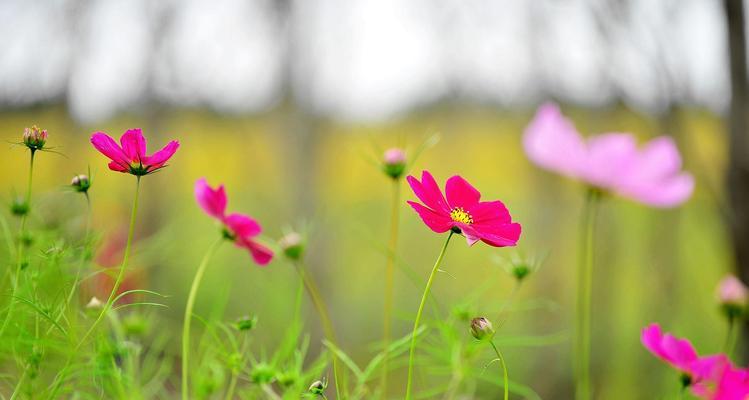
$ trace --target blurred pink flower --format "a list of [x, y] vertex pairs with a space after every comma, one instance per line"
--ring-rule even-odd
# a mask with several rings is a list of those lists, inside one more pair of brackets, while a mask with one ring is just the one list
[[693, 367], [699, 358], [694, 348], [688, 340], [677, 338], [668, 333], [664, 334], [659, 325], [654, 323], [643, 329], [641, 336], [641, 341], [645, 348], [659, 358], [678, 370], [689, 375], [694, 381], [693, 371]]
[[421, 181], [411, 176], [406, 177], [414, 193], [425, 205], [409, 200], [408, 204], [417, 212], [425, 224], [434, 232], [443, 233], [452, 230], [457, 233], [463, 233], [470, 246], [480, 240], [489, 245], [497, 247], [514, 246], [517, 242], [521, 233], [521, 225], [512, 221], [511, 216], [504, 204], [500, 201], [480, 202], [480, 192], [459, 176], [454, 176], [448, 179], [445, 186], [446, 199], [430, 172], [423, 171]]
[[693, 177], [688, 173], [681, 171], [681, 160], [679, 152], [671, 138], [664, 136], [653, 139], [639, 150], [634, 136], [627, 133], [607, 133], [594, 136], [587, 140], [583, 139], [572, 123], [562, 115], [557, 105], [552, 103], [546, 103], [539, 108], [533, 120], [526, 129], [523, 138], [525, 152], [532, 161], [541, 167], [587, 183], [598, 188], [603, 189], [654, 207], [674, 207], [684, 202], [691, 196], [694, 186]]
[[223, 184], [214, 189], [209, 186], [205, 178], [200, 178], [195, 185], [195, 194], [196, 200], [200, 207], [210, 216], [218, 220], [224, 225], [227, 237], [231, 239], [237, 246], [248, 250], [256, 263], [260, 265], [267, 265], [271, 260], [273, 256], [273, 251], [253, 239], [263, 231], [260, 224], [251, 217], [237, 213], [226, 215], [226, 209], [227, 199]]
[[392, 165], [403, 164], [406, 162], [406, 157], [405, 153], [402, 149], [398, 148], [390, 148], [385, 151], [383, 157], [384, 163], [388, 165]]
[[727, 275], [719, 283], [717, 292], [719, 301], [725, 305], [744, 306], [747, 302], [749, 291], [745, 285], [736, 277], [733, 275]]
[[693, 368], [697, 374], [701, 375], [701, 380], [693, 385], [691, 389], [692, 394], [702, 399], [709, 400], [746, 400], [749, 396], [749, 373], [745, 370], [736, 368], [726, 356], [722, 354], [703, 358], [696, 362]]
[[96, 149], [104, 155], [112, 160], [108, 165], [111, 170], [141, 176], [152, 173], [166, 166], [166, 162], [173, 156], [179, 147], [179, 141], [171, 141], [163, 148], [150, 156], [146, 154], [146, 139], [143, 137], [141, 129], [132, 129], [126, 131], [120, 138], [121, 147], [113, 138], [102, 132], [95, 132], [91, 137], [91, 142]]

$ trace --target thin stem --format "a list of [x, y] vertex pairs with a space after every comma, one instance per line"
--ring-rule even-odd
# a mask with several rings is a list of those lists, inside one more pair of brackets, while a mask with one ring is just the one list
[[135, 222], [137, 214], [139, 196], [140, 182], [140, 177], [136, 176], [136, 186], [127, 240], [122, 263], [120, 267], [119, 272], [106, 303], [104, 305], [99, 315], [92, 325], [88, 330], [75, 348], [76, 351], [80, 348], [88, 337], [95, 329], [112, 306], [121, 284], [124, 278], [125, 272], [128, 262], [134, 234]]
[[182, 380], [181, 384], [182, 394], [182, 399], [186, 400], [189, 399], [189, 388], [188, 379], [190, 340], [190, 330], [192, 313], [197, 293], [199, 287], [209, 261], [224, 239], [220, 236], [209, 248], [203, 258], [198, 268], [192, 283], [188, 297], [184, 315], [182, 338]]
[[578, 272], [577, 304], [576, 347], [574, 352], [576, 380], [576, 400], [589, 400], [591, 396], [590, 361], [591, 345], [591, 307], [593, 272], [593, 258], [594, 236], [597, 206], [599, 191], [591, 188], [587, 193], [585, 205], [581, 214], [580, 261]]
[[509, 387], [508, 370], [504, 358], [499, 350], [493, 341], [494, 340], [490, 340], [489, 342], [494, 350], [501, 364], [503, 370], [504, 388], [504, 400], [508, 400], [509, 396]]
[[412, 396], [411, 396], [413, 372], [416, 343], [416, 335], [426, 301], [429, 295], [434, 278], [444, 257], [448, 244], [454, 233], [451, 229], [432, 269], [422, 296], [418, 310], [414, 321], [414, 325], [412, 334], [409, 354], [408, 373], [407, 377], [406, 400], [411, 400]]
[[[296, 268], [302, 279], [315, 308], [320, 317], [327, 340], [331, 342], [335, 346], [340, 348], [327, 308], [320, 294], [316, 284], [312, 278], [307, 272], [302, 262], [295, 263]], [[341, 389], [346, 387], [341, 380], [340, 382], [341, 377], [339, 369], [339, 361], [337, 356], [334, 351], [332, 356], [336, 393], [338, 399], [342, 399], [341, 393]]]
[[12, 292], [7, 314], [0, 329], [0, 337], [2, 337], [8, 324], [12, 318], [14, 310], [21, 272], [23, 264], [26, 235], [26, 226], [28, 215], [31, 211], [31, 202], [33, 178], [33, 171], [35, 155], [35, 150], [31, 149], [30, 158], [28, 179], [26, 196], [24, 202], [26, 211], [21, 217], [16, 255], [17, 259], [15, 273], [13, 280]]
[[[226, 396], [225, 395], [225, 400], [229, 400], [233, 399], [238, 379], [239, 371], [232, 370], [232, 374]], [[242, 343], [240, 346], [239, 352], [240, 356], [240, 360], [243, 360], [243, 356], [247, 349], [248, 340], [247, 339], [248, 335], [243, 335]]]
[[739, 325], [736, 320], [735, 316], [729, 316], [728, 327], [725, 344], [724, 345], [724, 352], [729, 358], [733, 358], [733, 355], [735, 348], [739, 331]]
[[382, 380], [381, 385], [383, 398], [387, 398], [388, 365], [389, 359], [389, 355], [388, 351], [391, 338], [391, 325], [393, 302], [394, 270], [398, 239], [400, 202], [400, 189], [401, 183], [399, 179], [393, 179], [390, 238], [385, 275], [384, 311], [383, 330], [383, 343], [384, 351], [382, 363]]

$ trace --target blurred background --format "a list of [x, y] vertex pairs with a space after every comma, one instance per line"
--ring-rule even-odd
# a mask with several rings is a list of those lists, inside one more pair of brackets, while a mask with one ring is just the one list
[[[698, 185], [692, 200], [676, 210], [654, 210], [615, 197], [604, 204], [600, 223], [595, 283], [594, 360], [598, 398], [654, 398], [653, 393], [676, 393], [676, 377], [640, 347], [639, 330], [651, 321], [692, 340], [702, 353], [720, 352], [727, 328], [715, 302], [715, 285], [728, 271], [749, 272], [749, 193], [746, 108], [748, 102], [743, 2], [736, 0], [483, 0], [318, 0], [50, 1], [0, 0], [0, 140], [19, 142], [24, 127], [36, 124], [50, 131], [48, 143], [65, 156], [47, 153], [37, 157], [35, 199], [41, 206], [33, 225], [84, 220], [85, 200], [63, 189], [73, 175], [92, 169], [94, 224], [102, 233], [101, 265], [117, 265], [127, 224], [134, 179], [106, 170], [106, 160], [87, 143], [90, 133], [99, 129], [117, 137], [127, 128], [142, 127], [152, 150], [175, 138], [183, 144], [167, 170], [144, 179], [131, 284], [167, 294], [169, 309], [155, 311], [154, 329], [179, 331], [185, 298], [199, 260], [219, 230], [193, 203], [192, 184], [199, 176], [227, 186], [230, 210], [251, 213], [265, 226], [265, 241], [276, 241], [288, 227], [309, 230], [309, 266], [321, 285], [346, 351], [363, 365], [381, 337], [381, 316], [390, 195], [390, 182], [373, 163], [387, 147], [403, 146], [412, 151], [434, 133], [442, 139], [415, 161], [414, 174], [428, 168], [440, 182], [457, 172], [476, 185], [487, 199], [501, 198], [525, 229], [518, 250], [452, 244], [433, 291], [443, 309], [431, 311], [431, 318], [447, 315], [471, 294], [480, 299], [470, 311], [491, 316], [503, 307], [514, 285], [496, 257], [548, 255], [541, 269], [518, 291], [511, 320], [499, 331], [498, 344], [506, 349], [511, 377], [549, 399], [571, 398], [570, 330], [572, 318], [578, 223], [584, 187], [535, 168], [525, 157], [519, 140], [538, 103], [556, 99], [584, 134], [628, 130], [644, 140], [663, 134], [674, 136]], [[297, 280], [292, 267], [279, 258], [266, 268], [255, 267], [245, 253], [226, 246], [207, 274], [195, 311], [205, 314], [224, 306], [227, 320], [249, 313], [259, 315], [258, 346], [272, 348], [280, 338], [292, 309]], [[408, 333], [424, 282], [443, 238], [430, 232], [404, 203], [399, 248], [401, 272], [396, 275], [396, 336]], [[0, 167], [5, 203], [25, 188], [27, 152], [3, 145]], [[318, 339], [322, 333], [310, 306], [307, 326]], [[424, 370], [419, 386], [445, 378]], [[487, 386], [478, 398], [496, 396]], [[511, 340], [520, 334], [537, 340]]]

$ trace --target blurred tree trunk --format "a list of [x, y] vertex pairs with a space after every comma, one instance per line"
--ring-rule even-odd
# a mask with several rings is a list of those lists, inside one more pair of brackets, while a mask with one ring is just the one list
[[[744, 10], [743, 0], [723, 0], [727, 28], [730, 72], [731, 99], [730, 108], [727, 120], [729, 139], [729, 161], [726, 180], [729, 207], [728, 222], [733, 243], [736, 266], [740, 278], [745, 282], [749, 282], [749, 167], [749, 149], [747, 145], [747, 130], [748, 122], [746, 117], [747, 103], [749, 101], [746, 62], [746, 40]], [[744, 329], [744, 344], [749, 340], [749, 329]], [[745, 359], [749, 354], [745, 353], [749, 348], [746, 344], [743, 348]]]

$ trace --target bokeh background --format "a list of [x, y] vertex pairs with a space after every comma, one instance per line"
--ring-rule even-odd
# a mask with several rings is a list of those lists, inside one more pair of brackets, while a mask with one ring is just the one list
[[[529, 338], [504, 341], [512, 378], [529, 386], [544, 399], [571, 398], [570, 336], [579, 214], [584, 192], [581, 185], [536, 169], [523, 154], [520, 136], [539, 102], [556, 99], [584, 134], [628, 130], [644, 140], [663, 134], [674, 136], [698, 185], [692, 200], [676, 210], [655, 210], [614, 197], [604, 204], [599, 227], [594, 296], [594, 369], [598, 398], [655, 398], [676, 392], [675, 376], [639, 346], [639, 330], [651, 321], [690, 338], [704, 354], [720, 351], [727, 328], [717, 309], [714, 288], [721, 276], [736, 269], [730, 226], [734, 206], [727, 199], [724, 177], [733, 164], [729, 156], [734, 77], [730, 72], [729, 20], [735, 25], [737, 0], [618, 0], [468, 1], [327, 0], [49, 1], [1, 0], [0, 11], [0, 140], [18, 142], [24, 127], [36, 124], [50, 131], [49, 145], [64, 155], [43, 153], [36, 160], [35, 200], [41, 204], [33, 224], [83, 223], [84, 200], [64, 189], [73, 175], [92, 169], [94, 225], [101, 233], [104, 251], [97, 262], [114, 265], [126, 230], [134, 179], [106, 170], [106, 160], [88, 144], [89, 133], [99, 130], [118, 136], [127, 128], [142, 127], [153, 149], [176, 137], [183, 145], [167, 169], [144, 180], [133, 265], [133, 284], [170, 295], [151, 320], [157, 330], [175, 332], [175, 352], [184, 302], [198, 261], [219, 230], [194, 204], [191, 185], [199, 177], [227, 185], [230, 210], [249, 212], [263, 223], [267, 242], [276, 241], [287, 229], [303, 229], [309, 234], [309, 265], [321, 285], [345, 350], [364, 364], [379, 339], [391, 184], [374, 163], [386, 147], [403, 146], [411, 150], [436, 133], [441, 140], [416, 160], [412, 170], [430, 169], [440, 182], [457, 172], [477, 186], [486, 198], [501, 198], [525, 230], [518, 249], [497, 249], [454, 241], [433, 290], [442, 308], [430, 316], [445, 315], [474, 293], [480, 300], [471, 311], [491, 316], [502, 308], [514, 285], [496, 257], [547, 255], [541, 269], [522, 287], [498, 338], [525, 335]], [[258, 343], [271, 349], [287, 327], [297, 283], [292, 267], [279, 258], [266, 268], [257, 268], [243, 252], [226, 246], [212, 264], [197, 301], [198, 314], [221, 308], [228, 320], [246, 314], [259, 315]], [[427, 275], [443, 238], [430, 232], [404, 203], [396, 291], [396, 335], [407, 334]], [[5, 204], [25, 188], [27, 152], [9, 144], [1, 147], [0, 173]], [[322, 334], [310, 306], [306, 325], [317, 339]], [[439, 378], [425, 373], [419, 385]]]

